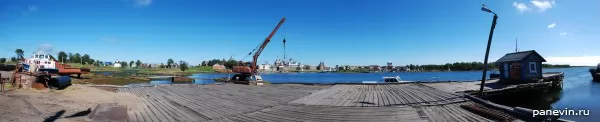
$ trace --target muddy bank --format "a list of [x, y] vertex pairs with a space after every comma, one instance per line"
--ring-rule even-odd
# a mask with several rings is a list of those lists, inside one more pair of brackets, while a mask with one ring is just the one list
[[3, 105], [0, 106], [0, 121], [44, 121], [48, 120], [65, 121], [87, 121], [87, 118], [97, 104], [108, 103], [116, 103], [120, 105], [126, 105], [131, 109], [138, 107], [139, 102], [137, 96], [131, 94], [110, 92], [80, 84], [75, 84], [63, 90], [29, 90], [19, 89], [8, 92], [0, 93], [0, 101]]

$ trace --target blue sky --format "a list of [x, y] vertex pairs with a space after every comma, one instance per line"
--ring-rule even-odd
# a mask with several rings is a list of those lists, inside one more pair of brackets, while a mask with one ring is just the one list
[[264, 39], [283, 16], [287, 17], [286, 21], [259, 58], [260, 64], [268, 60], [271, 64], [278, 56], [283, 58], [283, 49], [282, 38], [286, 38], [288, 56], [305, 64], [315, 65], [322, 61], [329, 65], [356, 65], [383, 64], [391, 60], [395, 65], [418, 64], [440, 64], [449, 62], [476, 61], [482, 62], [493, 15], [480, 10], [482, 2], [499, 15], [490, 54], [490, 61], [494, 61], [509, 52], [514, 52], [515, 38], [518, 38], [520, 50], [536, 50], [552, 64], [592, 65], [600, 62], [599, 34], [600, 30], [598, 23], [600, 12], [596, 6], [600, 4], [598, 0], [513, 0], [462, 0], [458, 1], [440, 0], [255, 0], [59, 0], [3, 0], [0, 5], [0, 57], [13, 57], [15, 49], [22, 48], [29, 54], [41, 45], [51, 45], [54, 53], [61, 51], [89, 54], [92, 58], [106, 61], [123, 60], [139, 60], [152, 63], [162, 63], [171, 58], [197, 64], [203, 60], [228, 58], [241, 59]]

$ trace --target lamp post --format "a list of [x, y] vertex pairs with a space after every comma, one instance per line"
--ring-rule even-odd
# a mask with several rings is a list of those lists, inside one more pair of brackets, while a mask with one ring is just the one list
[[493, 12], [484, 5], [483, 6], [481, 9], [482, 11], [494, 14], [491, 28], [488, 40], [485, 56], [484, 62], [484, 66], [482, 78], [482, 81], [481, 81], [479, 93], [481, 99], [482, 97], [482, 100], [484, 96], [484, 92], [483, 92], [486, 79], [486, 75], [488, 67], [488, 59], [490, 47], [492, 40], [493, 35], [496, 23], [497, 18], [498, 18], [497, 14]]

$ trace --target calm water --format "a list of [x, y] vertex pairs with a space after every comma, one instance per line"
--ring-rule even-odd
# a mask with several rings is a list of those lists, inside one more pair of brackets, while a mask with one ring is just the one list
[[[339, 83], [358, 83], [364, 81], [374, 81], [381, 80], [382, 77], [389, 76], [400, 76], [402, 80], [413, 81], [428, 81], [432, 82], [439, 81], [458, 80], [462, 81], [467, 80], [481, 80], [481, 75], [482, 71], [470, 71], [468, 72], [397, 72], [393, 73], [389, 72], [379, 73], [265, 73], [261, 74], [262, 78], [266, 81], [273, 83], [320, 83], [324, 84]], [[233, 76], [230, 74], [195, 74], [189, 77], [195, 78], [198, 80], [220, 78]], [[209, 80], [204, 80], [198, 83], [212, 82]]]
[[[516, 107], [516, 106], [537, 109], [555, 109], [562, 110], [566, 108], [578, 110], [590, 110], [590, 116], [562, 116], [561, 118], [578, 121], [587, 121], [600, 120], [600, 115], [595, 115], [596, 112], [600, 112], [600, 82], [593, 82], [587, 68], [564, 68], [560, 69], [544, 69], [544, 72], [564, 72], [565, 77], [562, 91], [555, 91], [544, 95], [527, 97], [527, 99], [512, 100], [513, 103], [501, 103], [506, 105]], [[338, 83], [355, 82], [379, 80], [385, 76], [400, 76], [402, 80], [415, 81], [426, 81], [430, 82], [456, 80], [454, 81], [477, 80], [481, 80], [481, 71], [469, 71], [467, 72], [409, 72], [387, 73], [271, 73], [261, 74], [264, 80], [274, 83]], [[196, 78], [195, 84], [208, 84], [215, 83], [212, 79], [216, 78], [229, 77], [229, 74], [195, 74], [189, 77]], [[152, 81], [151, 84], [168, 84], [168, 81]]]
[[[558, 98], [555, 102], [551, 102], [551, 108], [554, 109], [563, 110], [566, 108], [570, 109], [583, 110], [589, 110], [590, 116], [566, 116], [560, 117], [567, 119], [577, 121], [596, 121], [600, 120], [600, 101], [600, 82], [593, 82], [590, 73], [588, 72], [588, 68], [567, 68], [563, 69], [549, 69], [544, 71], [564, 72], [565, 76], [563, 84], [563, 91], [555, 94], [549, 94], [551, 95], [543, 98], [549, 99], [550, 102], [552, 98]], [[598, 113], [598, 115], [595, 114]]]

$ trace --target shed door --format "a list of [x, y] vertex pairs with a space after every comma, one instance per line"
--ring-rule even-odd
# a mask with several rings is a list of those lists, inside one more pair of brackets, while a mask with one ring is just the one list
[[509, 78], [509, 67], [508, 63], [504, 63], [504, 69], [503, 67], [504, 71], [504, 76], [502, 77], [506, 78]]

